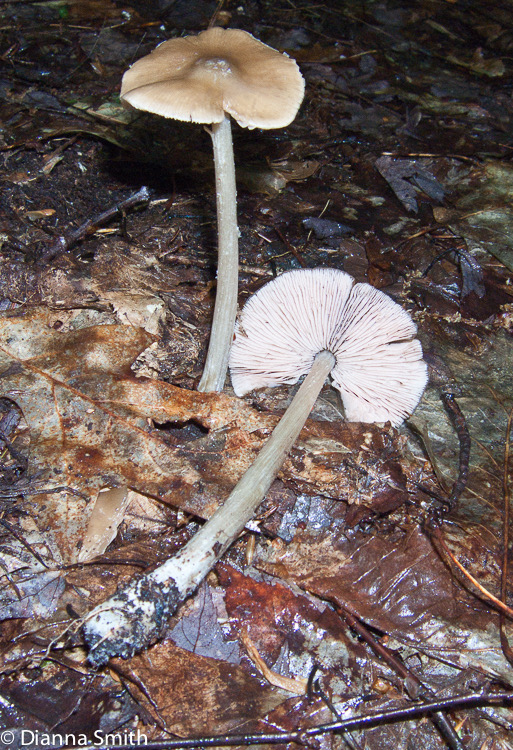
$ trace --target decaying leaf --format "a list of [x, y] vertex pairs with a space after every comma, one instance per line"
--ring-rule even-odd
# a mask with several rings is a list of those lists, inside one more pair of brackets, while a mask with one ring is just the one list
[[[222, 733], [239, 726], [245, 722], [248, 716], [255, 717], [263, 716], [286, 699], [287, 694], [263, 685], [261, 681], [249, 675], [239, 666], [191, 653], [167, 642], [153, 646], [146, 654], [132, 658], [128, 667], [120, 660], [114, 660], [120, 671], [137, 684], [145, 687], [142, 699], [152, 713], [154, 705], [159, 707], [158, 713], [165, 721], [167, 730], [179, 736], [198, 736], [212, 731], [213, 721], [218, 732]], [[189, 710], [194, 704], [194, 711]], [[147, 703], [149, 697], [151, 704]]]
[[220, 591], [215, 591], [204, 581], [199, 587], [197, 595], [188, 601], [181, 611], [179, 621], [170, 632], [170, 636], [176, 646], [192, 652], [198, 655], [212, 658], [235, 664], [240, 664], [240, 646], [236, 639], [228, 638], [219, 621], [226, 622], [227, 615], [222, 596]]
[[386, 154], [375, 161], [376, 168], [388, 183], [399, 200], [407, 210], [417, 213], [418, 207], [416, 196], [417, 192], [422, 191], [438, 203], [444, 199], [444, 188], [421, 162], [405, 159], [394, 159]]
[[47, 738], [46, 747], [50, 746], [48, 740], [59, 733], [73, 735], [77, 738], [96, 731], [100, 733], [119, 732], [137, 716], [137, 711], [127, 695], [115, 681], [103, 675], [83, 675], [78, 664], [75, 670], [47, 661], [44, 668], [30, 673], [26, 679], [20, 680], [16, 673], [4, 675], [0, 678], [0, 692], [2, 699], [0, 706], [0, 723], [3, 729], [8, 729], [4, 736], [14, 738], [8, 744], [19, 743], [20, 748], [30, 738], [39, 744], [35, 738]]
[[513, 170], [509, 164], [489, 159], [485, 164], [455, 170], [448, 184], [455, 192], [452, 209], [438, 208], [434, 209], [434, 214], [437, 221], [449, 225], [454, 232], [464, 237], [472, 248], [480, 248], [485, 249], [501, 261], [509, 270], [513, 272], [513, 228], [510, 208], [513, 190]]
[[[73, 560], [81, 546], [92, 507], [89, 499], [102, 489], [125, 485], [201, 517], [209, 516], [249, 466], [279, 417], [257, 411], [241, 400], [221, 394], [205, 394], [179, 389], [161, 381], [133, 377], [129, 365], [153, 339], [144, 331], [123, 326], [97, 326], [61, 332], [50, 327], [51, 318], [46, 311], [35, 311], [24, 317], [5, 316], [0, 332], [0, 360], [3, 394], [19, 404], [30, 426], [31, 442], [30, 473], [44, 477], [50, 487], [68, 488], [65, 492], [35, 495], [36, 515], [51, 529], [59, 554]], [[321, 492], [354, 503], [370, 503], [384, 508], [403, 502], [406, 480], [399, 460], [397, 432], [375, 426], [338, 422], [310, 422], [284, 467], [282, 476], [304, 491]], [[147, 420], [179, 427], [191, 423], [201, 427], [195, 439], [174, 442], [166, 438], [166, 432], [155, 428]]]
[[[27, 566], [27, 572], [19, 574], [19, 569], [15, 568], [16, 574], [10, 582], [9, 575], [4, 574], [7, 580], [0, 590], [0, 615], [3, 619], [41, 617], [50, 617], [55, 610], [58, 602], [64, 590], [64, 579], [58, 571], [46, 571]], [[12, 556], [9, 555], [6, 562], [12, 562]]]
[[482, 75], [490, 77], [499, 77], [504, 75], [506, 69], [502, 60], [494, 58], [489, 59], [485, 59], [482, 49], [477, 48], [470, 59], [457, 58], [453, 55], [449, 55], [448, 60]]
[[[325, 684], [332, 684], [334, 692], [343, 693], [357, 684], [363, 689], [373, 680], [372, 675], [379, 674], [384, 680], [391, 675], [387, 667], [379, 664], [349, 632], [340, 619], [326, 603], [314, 598], [308, 598], [298, 588], [285, 585], [281, 580], [258, 580], [260, 574], [244, 575], [228, 564], [220, 564], [217, 569], [220, 580], [225, 590], [224, 600], [229, 620], [229, 629], [231, 636], [241, 640], [241, 630], [245, 628], [258, 654], [268, 667], [281, 676], [297, 680], [300, 684], [309, 677], [316, 664], [322, 672]], [[286, 569], [281, 572], [285, 578]]]
[[511, 683], [512, 679], [510, 665], [501, 652], [497, 624], [499, 617], [464, 591], [455, 592], [453, 577], [420, 530], [411, 529], [408, 534], [397, 532], [388, 537], [359, 534], [351, 540], [336, 532], [322, 537], [309, 533], [297, 534], [294, 542], [287, 545], [278, 540], [261, 552], [256, 562], [259, 568], [292, 581], [311, 592], [347, 607], [358, 617], [374, 628], [389, 635], [409, 649], [429, 655], [461, 669], [469, 667], [485, 671], [492, 678], [499, 678]]

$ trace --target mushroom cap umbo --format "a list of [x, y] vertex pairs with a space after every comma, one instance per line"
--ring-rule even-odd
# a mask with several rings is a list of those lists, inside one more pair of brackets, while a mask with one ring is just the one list
[[194, 36], [173, 39], [162, 43], [153, 51], [133, 64], [123, 76], [120, 99], [134, 107], [170, 118], [199, 123], [220, 123], [228, 112], [242, 127], [264, 129], [286, 127], [294, 118], [304, 96], [304, 81], [294, 60], [259, 41], [245, 31], [214, 27]]
[[421, 344], [415, 337], [417, 329], [409, 314], [384, 293], [365, 283], [357, 283], [346, 273], [337, 269], [319, 268], [295, 270], [285, 273], [262, 287], [245, 305], [237, 323], [230, 356], [230, 368], [232, 383], [236, 395], [241, 396], [253, 389], [293, 383], [308, 372], [316, 355], [325, 349], [334, 355], [336, 362], [330, 374], [335, 388], [340, 392], [348, 421], [377, 422], [389, 421], [396, 427], [415, 409], [427, 383], [427, 367], [422, 358]]

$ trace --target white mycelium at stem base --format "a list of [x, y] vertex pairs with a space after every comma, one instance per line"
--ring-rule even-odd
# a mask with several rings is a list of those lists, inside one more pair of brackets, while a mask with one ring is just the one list
[[247, 303], [242, 312], [230, 358], [232, 381], [237, 395], [265, 385], [295, 382], [306, 373], [305, 379], [284, 415], [255, 461], [243, 476], [227, 500], [179, 553], [149, 574], [135, 579], [89, 615], [84, 630], [92, 664], [103, 664], [113, 655], [128, 656], [157, 639], [167, 618], [184, 598], [193, 591], [242, 530], [264, 497], [304, 424], [328, 375], [341, 393], [347, 416], [352, 420], [371, 421], [390, 421], [397, 426], [415, 408], [426, 384], [427, 374], [420, 343], [412, 339], [417, 330], [409, 315], [386, 295], [365, 284], [356, 284], [346, 273], [333, 269], [315, 269], [290, 272], [267, 284]]

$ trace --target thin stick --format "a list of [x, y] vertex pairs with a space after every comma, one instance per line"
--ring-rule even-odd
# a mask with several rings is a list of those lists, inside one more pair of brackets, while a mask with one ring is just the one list
[[0, 524], [10, 532], [30, 553], [44, 568], [48, 569], [49, 566], [47, 565], [37, 551], [33, 549], [31, 545], [27, 541], [13, 525], [3, 518], [0, 517]]
[[[508, 577], [509, 549], [510, 500], [509, 473], [510, 446], [511, 434], [513, 416], [513, 410], [511, 410], [508, 416], [508, 420], [506, 430], [504, 454], [503, 483], [504, 510], [503, 519], [503, 559], [501, 575], [501, 599], [504, 604], [506, 600]], [[504, 616], [501, 611], [500, 622], [500, 630], [501, 646], [504, 654], [510, 663], [513, 663], [513, 651], [508, 641], [504, 626]]]
[[309, 267], [305, 261], [301, 255], [299, 251], [294, 248], [278, 227], [274, 227], [275, 231], [278, 236], [287, 249], [296, 259], [303, 268]]
[[513, 415], [513, 409], [508, 417], [505, 440], [504, 457], [503, 480], [504, 513], [503, 526], [503, 559], [501, 589], [501, 599], [505, 603], [507, 590], [508, 574], [509, 529], [510, 517], [510, 504], [509, 471], [510, 445]]
[[72, 231], [66, 236], [59, 237], [53, 245], [43, 251], [39, 259], [48, 261], [70, 250], [73, 246], [87, 235], [94, 231], [100, 226], [108, 221], [119, 212], [131, 207], [140, 202], [148, 200], [150, 196], [147, 187], [143, 186], [140, 190], [105, 211], [95, 218], [89, 219], [76, 229]]
[[[377, 640], [367, 628], [344, 606], [337, 602], [334, 602], [336, 609], [352, 629], [362, 637], [376, 655], [381, 658], [404, 680], [411, 679], [419, 689], [419, 694], [423, 697], [427, 695], [433, 699], [433, 692], [423, 684], [419, 678], [401, 662], [393, 652]], [[452, 750], [464, 750], [464, 746], [448, 718], [440, 711], [435, 711], [430, 717], [433, 722]]]
[[439, 529], [432, 527], [431, 532], [432, 537], [437, 541], [451, 560], [471, 583], [478, 589], [480, 593], [494, 605], [502, 613], [511, 619], [513, 619], [513, 609], [512, 609], [486, 589], [468, 572], [451, 551], [444, 540]]
[[[318, 726], [287, 732], [280, 732], [207, 736], [185, 739], [173, 739], [147, 743], [136, 744], [135, 740], [129, 744], [123, 745], [116, 744], [116, 750], [132, 750], [136, 747], [143, 747], [147, 750], [184, 750], [211, 747], [298, 743], [307, 744], [309, 738], [333, 732], [347, 731], [353, 729], [362, 729], [386, 723], [416, 719], [429, 714], [433, 711], [467, 709], [479, 706], [508, 705], [513, 701], [513, 692], [501, 692], [496, 694], [475, 693], [439, 700], [431, 701], [399, 708], [371, 712]], [[84, 746], [84, 750], [108, 750], [115, 746], [104, 745]], [[137, 738], [137, 732], [130, 732], [133, 736]]]
[[471, 440], [470, 435], [465, 418], [453, 394], [446, 391], [442, 391], [441, 396], [442, 403], [448, 413], [457, 433], [460, 445], [459, 458], [459, 469], [458, 476], [453, 486], [450, 497], [449, 502], [450, 507], [453, 507], [457, 502], [466, 486], [468, 478], [471, 446]]

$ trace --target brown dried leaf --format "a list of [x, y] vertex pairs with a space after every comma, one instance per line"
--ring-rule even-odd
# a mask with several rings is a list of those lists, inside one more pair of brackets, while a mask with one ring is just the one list
[[[87, 499], [103, 488], [126, 484], [202, 515], [212, 511], [219, 498], [219, 487], [209, 479], [207, 466], [196, 467], [197, 458], [195, 449], [183, 455], [179, 449], [165, 442], [158, 431], [148, 431], [147, 417], [163, 422], [195, 419], [207, 429], [226, 426], [238, 411], [249, 416], [244, 425], [250, 428], [252, 410], [237, 400], [211, 394], [206, 396], [178, 389], [161, 382], [137, 379], [130, 375], [130, 364], [153, 339], [145, 331], [121, 326], [94, 326], [84, 329], [59, 332], [49, 327], [50, 315], [44, 311], [36, 311], [25, 317], [5, 317], [0, 332], [0, 365], [3, 370], [3, 395], [13, 399], [20, 405], [30, 426], [31, 438], [30, 474], [43, 474], [49, 485], [69, 488], [82, 493], [81, 497], [67, 493], [42, 494], [35, 497], [39, 518], [54, 534], [57, 547], [65, 559], [74, 559], [81, 544], [91, 508], [87, 506]], [[233, 465], [223, 475], [223, 486], [231, 487], [237, 467]], [[211, 493], [202, 492], [202, 472]], [[216, 454], [222, 447], [217, 439]]]
[[194, 654], [168, 642], [154, 645], [145, 654], [132, 658], [128, 663], [115, 659], [115, 664], [127, 678], [144, 687], [143, 703], [152, 702], [147, 706], [151, 713], [154, 705], [158, 706], [159, 716], [165, 721], [167, 730], [179, 736], [196, 736], [212, 733], [214, 727], [216, 733], [223, 733], [235, 728], [246, 722], [248, 717], [261, 717], [282, 703], [289, 696], [276, 689], [261, 684], [261, 681], [249, 675], [242, 667]]
[[[30, 474], [40, 474], [51, 487], [61, 487], [68, 491], [52, 494], [44, 492], [34, 498], [37, 516], [53, 536], [57, 549], [65, 559], [76, 559], [91, 510], [87, 501], [101, 489], [125, 485], [199, 516], [208, 517], [248, 468], [279, 417], [258, 411], [239, 399], [220, 394], [206, 394], [180, 389], [161, 381], [133, 377], [129, 365], [153, 339], [143, 330], [113, 325], [55, 332], [51, 327], [52, 316], [45, 310], [36, 310], [24, 317], [6, 316], [1, 320], [0, 342], [3, 394], [20, 405], [30, 426], [31, 442]], [[401, 444], [395, 431], [340, 422], [309, 422], [284, 467], [282, 477], [303, 492], [322, 493], [354, 503], [369, 503], [383, 511], [404, 501], [405, 475], [409, 465], [399, 463]], [[189, 423], [200, 427], [204, 434], [192, 440], [180, 436], [180, 427]], [[174, 433], [152, 429], [147, 419], [172, 426]]]
[[489, 77], [502, 77], [506, 71], [503, 61], [499, 59], [485, 59], [482, 49], [477, 48], [470, 59], [465, 59], [459, 58], [453, 55], [448, 55], [448, 60], [458, 65], [468, 69], [480, 75], [485, 75]]
[[300, 62], [317, 63], [332, 62], [336, 62], [344, 59], [346, 56], [342, 47], [338, 45], [328, 46], [323, 46], [321, 43], [317, 42], [304, 49], [294, 50], [293, 57]]
[[271, 163], [272, 170], [288, 182], [291, 181], [301, 181], [314, 175], [320, 167], [320, 162], [313, 160], [300, 161], [291, 159], [285, 159]]
[[228, 564], [219, 564], [216, 569], [221, 582], [226, 588], [225, 601], [232, 637], [240, 639], [242, 630], [246, 629], [260, 656], [273, 671], [296, 680], [307, 679], [314, 665], [318, 665], [322, 671], [324, 684], [332, 683], [334, 693], [339, 694], [344, 691], [344, 685], [350, 691], [356, 690], [356, 685], [361, 685], [362, 690], [378, 673], [386, 679], [388, 669], [377, 662], [360, 643], [352, 639], [344, 624], [336, 613], [322, 602], [309, 598], [278, 581], [272, 583], [262, 581], [240, 573]]
[[350, 541], [340, 532], [320, 536], [308, 531], [297, 535], [292, 543], [285, 545], [278, 539], [261, 552], [256, 561], [257, 566], [265, 571], [292, 581], [311, 592], [349, 608], [356, 616], [378, 630], [394, 637], [398, 643], [460, 668], [474, 667], [494, 678], [499, 677], [511, 683], [511, 667], [501, 653], [497, 626], [499, 617], [486, 606], [457, 586], [450, 572], [425, 536], [414, 525], [409, 530], [371, 536], [360, 532]]

